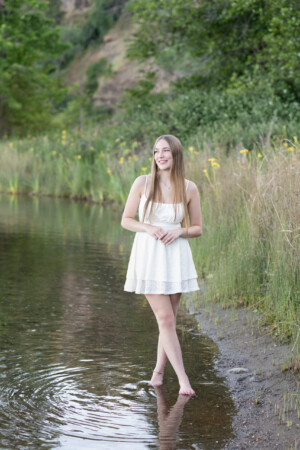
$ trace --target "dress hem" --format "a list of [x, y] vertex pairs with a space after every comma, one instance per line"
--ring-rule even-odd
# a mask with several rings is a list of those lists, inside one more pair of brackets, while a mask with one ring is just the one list
[[152, 280], [141, 280], [127, 279], [124, 286], [124, 291], [129, 292], [133, 292], [137, 294], [157, 294], [168, 295], [178, 293], [184, 293], [196, 291], [200, 290], [197, 282], [197, 278], [190, 279], [184, 280], [177, 282], [159, 282]]
[[195, 292], [199, 290], [200, 290], [199, 286], [198, 288], [187, 290], [186, 291], [184, 290], [178, 291], [178, 290], [174, 292], [160, 292], [162, 291], [156, 292], [143, 292], [131, 290], [128, 290], [124, 289], [125, 292], [133, 293], [137, 294], [158, 295], [170, 295], [178, 293], [184, 293]]

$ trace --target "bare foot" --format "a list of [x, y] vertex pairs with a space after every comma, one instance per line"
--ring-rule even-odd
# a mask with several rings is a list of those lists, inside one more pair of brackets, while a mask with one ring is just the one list
[[152, 377], [149, 383], [150, 386], [162, 386], [163, 382], [163, 372], [159, 372], [155, 370], [154, 369]]
[[192, 388], [187, 378], [187, 381], [183, 383], [180, 383], [180, 387], [179, 394], [184, 395], [188, 395], [188, 396], [192, 395], [196, 395], [194, 390]]

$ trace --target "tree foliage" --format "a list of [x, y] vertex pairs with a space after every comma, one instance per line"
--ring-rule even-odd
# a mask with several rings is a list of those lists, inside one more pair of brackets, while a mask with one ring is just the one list
[[102, 42], [103, 38], [106, 33], [116, 21], [119, 17], [126, 0], [94, 0], [91, 8], [87, 14], [87, 19], [84, 23], [80, 35], [80, 39], [82, 47], [86, 48], [92, 44], [98, 44]]
[[60, 79], [55, 72], [53, 60], [61, 52], [65, 49], [66, 45], [61, 42], [59, 30], [53, 23], [52, 19], [47, 16], [47, 2], [43, 0], [29, 0], [25, 2], [18, 0], [8, 0], [0, 4], [0, 116], [1, 130], [5, 132], [22, 130], [38, 130], [49, 124], [49, 120], [56, 103], [60, 100], [66, 91]]
[[131, 57], [144, 59], [151, 58], [156, 59], [160, 53], [170, 47], [176, 48], [179, 53], [188, 52], [202, 62], [197, 76], [192, 79], [195, 86], [235, 86], [237, 79], [243, 79], [247, 85], [249, 79], [262, 80], [273, 86], [277, 93], [284, 99], [300, 101], [300, 1], [284, 0], [151, 0], [146, 2], [142, 0], [131, 0], [129, 7], [134, 19], [139, 25], [128, 52]]

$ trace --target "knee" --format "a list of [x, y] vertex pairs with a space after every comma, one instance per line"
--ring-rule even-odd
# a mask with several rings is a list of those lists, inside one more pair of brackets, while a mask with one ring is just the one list
[[157, 316], [156, 316], [159, 328], [167, 329], [176, 327], [175, 326], [175, 317], [173, 313], [171, 312], [164, 312], [157, 314]]

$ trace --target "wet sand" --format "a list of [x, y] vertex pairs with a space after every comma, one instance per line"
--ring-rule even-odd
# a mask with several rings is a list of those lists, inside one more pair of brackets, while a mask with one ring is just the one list
[[[300, 373], [295, 373], [287, 367], [291, 356], [291, 346], [277, 342], [268, 334], [268, 330], [257, 326], [258, 315], [244, 308], [238, 309], [224, 309], [218, 304], [208, 305], [202, 304], [195, 306], [191, 300], [186, 300], [186, 306], [191, 314], [195, 314], [200, 330], [190, 330], [191, 333], [199, 332], [204, 333], [215, 341], [219, 348], [219, 358], [215, 365], [222, 375], [226, 376], [237, 410], [233, 425], [236, 438], [223, 448], [230, 449], [300, 449], [300, 396]], [[245, 370], [229, 371], [238, 368]]]

